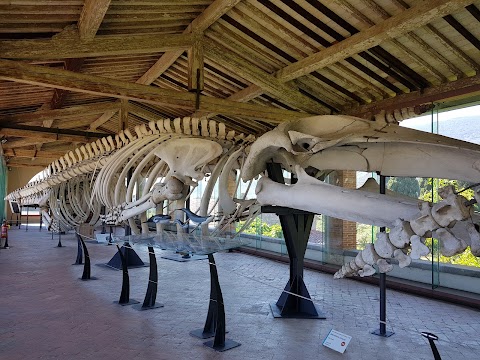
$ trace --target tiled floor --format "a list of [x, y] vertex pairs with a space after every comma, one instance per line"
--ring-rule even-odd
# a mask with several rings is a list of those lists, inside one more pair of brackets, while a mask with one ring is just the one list
[[[113, 303], [120, 295], [122, 272], [92, 265], [92, 274], [99, 280], [81, 282], [82, 266], [72, 266], [76, 255], [76, 240], [72, 233], [62, 236], [63, 248], [55, 247], [59, 238], [52, 239], [49, 233], [32, 228], [27, 232], [22, 229], [9, 231], [10, 249], [0, 250], [0, 360], [51, 359], [71, 360], [78, 359], [255, 359], [410, 359], [433, 359], [428, 342], [420, 336], [420, 331], [430, 331], [441, 337], [437, 344], [443, 360], [452, 359], [480, 359], [480, 312], [470, 309], [391, 291], [387, 292], [388, 328], [396, 332], [391, 338], [383, 338], [371, 335], [370, 331], [378, 327], [378, 288], [349, 280], [334, 280], [331, 275], [305, 271], [305, 281], [313, 299], [327, 314], [327, 320], [273, 319], [268, 304], [279, 296], [288, 278], [288, 265], [239, 253], [220, 253], [215, 255], [226, 308], [228, 337], [241, 343], [239, 347], [220, 354], [202, 345], [202, 341], [188, 335], [189, 331], [203, 326], [207, 312], [209, 292], [209, 269], [206, 261], [180, 263], [160, 258], [162, 251], [158, 250], [159, 286], [157, 301], [164, 303], [165, 307], [141, 312], [129, 306], [123, 307]], [[332, 328], [352, 336], [352, 340], [344, 355], [322, 346], [323, 339]], [[148, 268], [130, 269], [131, 297], [142, 301], [147, 287]], [[87, 243], [93, 264], [105, 263], [114, 255], [116, 247]], [[147, 262], [146, 248], [137, 248], [138, 254]]]

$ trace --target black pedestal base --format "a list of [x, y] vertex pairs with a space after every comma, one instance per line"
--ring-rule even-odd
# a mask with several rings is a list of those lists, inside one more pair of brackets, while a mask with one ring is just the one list
[[[118, 268], [108, 265], [108, 263], [99, 263], [94, 265], [106, 268], [113, 270], [119, 271], [123, 269], [122, 268]], [[144, 267], [148, 267], [149, 265], [149, 263], [144, 263], [143, 265], [135, 266], [130, 266], [127, 268], [131, 269]]]
[[321, 311], [319, 307], [314, 304], [311, 304], [315, 307], [316, 313], [317, 314], [312, 314], [299, 312], [295, 312], [291, 313], [287, 312], [282, 314], [282, 308], [277, 305], [276, 302], [272, 302], [271, 304], [270, 302], [270, 307], [272, 314], [274, 318], [286, 318], [309, 319], [326, 319], [326, 315]]
[[379, 329], [372, 331], [371, 334], [383, 337], [389, 337], [393, 335], [395, 333], [391, 331], [386, 331], [382, 333], [383, 332]]
[[224, 343], [221, 345], [214, 346], [214, 341], [216, 340], [210, 340], [206, 342], [204, 342], [204, 345], [213, 349], [216, 351], [221, 352], [229, 350], [236, 347], [240, 346], [241, 344], [232, 340], [228, 339], [225, 339]]
[[135, 304], [139, 304], [140, 302], [136, 300], [132, 299], [128, 300], [130, 301], [123, 303], [118, 302], [120, 301], [114, 301], [113, 303], [123, 306], [133, 305]]
[[184, 257], [183, 255], [179, 254], [173, 254], [171, 255], [167, 255], [161, 256], [161, 258], [175, 261], [180, 262], [185, 262], [197, 260], [206, 260], [208, 256], [204, 255], [192, 255], [188, 257]]
[[211, 338], [215, 336], [215, 332], [207, 332], [202, 328], [200, 329], [194, 330], [189, 333], [191, 336], [202, 339], [206, 339]]
[[78, 278], [83, 281], [94, 280], [98, 280], [98, 278], [96, 277], [91, 277], [91, 276], [88, 278]]
[[132, 307], [136, 310], [141, 311], [150, 310], [158, 308], [160, 308], [164, 307], [164, 304], [158, 303], [156, 303], [152, 306], [144, 306], [141, 304], [135, 305]]

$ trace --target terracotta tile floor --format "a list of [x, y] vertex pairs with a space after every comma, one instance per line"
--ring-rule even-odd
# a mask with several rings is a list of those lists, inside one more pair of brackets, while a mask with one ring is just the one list
[[[14, 229], [9, 232], [10, 249], [0, 250], [0, 360], [49, 359], [73, 360], [78, 359], [272, 359], [433, 359], [428, 342], [419, 335], [420, 331], [430, 331], [441, 337], [437, 343], [442, 359], [480, 359], [480, 313], [474, 310], [388, 290], [388, 327], [396, 332], [389, 339], [370, 335], [370, 330], [378, 328], [378, 288], [349, 280], [334, 280], [331, 275], [305, 271], [305, 281], [313, 299], [326, 312], [327, 320], [273, 319], [268, 303], [277, 299], [288, 278], [288, 265], [239, 253], [220, 253], [215, 255], [226, 308], [228, 338], [241, 342], [241, 346], [223, 353], [218, 353], [204, 346], [201, 340], [189, 336], [189, 331], [203, 326], [207, 311], [210, 285], [208, 264], [205, 260], [181, 263], [159, 257], [170, 252], [157, 250], [159, 277], [158, 301], [164, 304], [163, 308], [140, 312], [129, 306], [123, 307], [113, 303], [120, 295], [122, 272], [92, 265], [92, 274], [99, 280], [81, 282], [82, 266], [72, 266], [76, 256], [76, 240], [72, 232], [62, 236], [63, 248], [56, 248], [58, 237], [52, 240], [50, 233], [30, 227], [28, 231]], [[352, 336], [352, 341], [343, 355], [322, 346], [323, 339], [332, 328]], [[131, 297], [142, 301], [147, 287], [148, 268], [130, 269]], [[105, 263], [115, 254], [115, 247], [87, 242], [93, 264]], [[137, 248], [138, 254], [147, 262], [146, 248]]]

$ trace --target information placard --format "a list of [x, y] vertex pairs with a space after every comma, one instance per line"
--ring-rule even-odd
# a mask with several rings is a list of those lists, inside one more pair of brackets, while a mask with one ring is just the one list
[[323, 345], [336, 351], [342, 353], [344, 353], [352, 337], [348, 335], [342, 333], [333, 329], [332, 328], [326, 337], [323, 342]]

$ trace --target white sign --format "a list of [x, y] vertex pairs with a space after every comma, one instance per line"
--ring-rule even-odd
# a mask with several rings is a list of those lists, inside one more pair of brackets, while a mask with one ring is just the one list
[[323, 342], [323, 345], [336, 351], [342, 353], [345, 351], [352, 337], [335, 330], [331, 329], [327, 336], [326, 337]]

